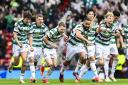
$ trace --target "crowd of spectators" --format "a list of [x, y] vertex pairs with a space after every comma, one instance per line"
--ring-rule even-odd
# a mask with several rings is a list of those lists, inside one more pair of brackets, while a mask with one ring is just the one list
[[128, 0], [0, 0], [0, 66], [8, 66], [10, 58], [11, 58], [12, 54], [12, 35], [14, 24], [17, 20], [21, 19], [22, 17], [23, 12], [27, 10], [31, 11], [32, 15], [32, 21], [34, 21], [35, 14], [37, 13], [41, 13], [44, 15], [45, 23], [50, 29], [56, 26], [59, 21], [63, 20], [67, 25], [67, 29], [72, 29], [75, 24], [78, 23], [79, 23], [85, 18], [86, 12], [87, 9], [91, 8], [95, 11], [97, 18], [99, 22], [104, 18], [104, 14], [108, 11], [112, 11], [116, 10], [121, 12], [120, 20], [119, 20], [122, 25], [123, 26], [128, 24]]

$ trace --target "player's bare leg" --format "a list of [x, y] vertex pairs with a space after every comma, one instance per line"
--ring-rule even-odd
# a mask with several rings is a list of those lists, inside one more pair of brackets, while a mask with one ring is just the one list
[[30, 56], [29, 59], [29, 65], [31, 73], [30, 81], [31, 83], [35, 83], [36, 81], [35, 71], [34, 60], [34, 53], [32, 51], [29, 56]]
[[24, 80], [25, 73], [27, 61], [26, 63], [27, 53], [28, 52], [22, 52], [21, 55], [23, 61], [21, 69], [20, 79], [20, 83], [25, 83]]
[[101, 80], [100, 77], [99, 78], [98, 74], [96, 67], [96, 64], [95, 57], [93, 56], [89, 58], [89, 61], [91, 69], [94, 73], [95, 76], [93, 77], [92, 81], [99, 82], [103, 82], [102, 78]]
[[[84, 52], [80, 52], [79, 55], [79, 59], [80, 63], [85, 64], [86, 64], [86, 54]], [[80, 77], [78, 75], [74, 75], [76, 79], [75, 82], [80, 82]]]
[[9, 72], [11, 73], [13, 69], [13, 66], [17, 66], [19, 63], [19, 57], [14, 57], [14, 60], [11, 59], [8, 69]]
[[118, 60], [117, 55], [111, 55], [113, 56], [113, 60], [111, 72], [110, 76], [109, 76], [112, 81], [116, 82], [117, 81], [114, 76], [115, 70], [116, 64], [117, 66]]
[[70, 61], [65, 61], [62, 65], [61, 69], [60, 70], [60, 74], [59, 79], [62, 84], [64, 81], [64, 72], [69, 64], [70, 64]]

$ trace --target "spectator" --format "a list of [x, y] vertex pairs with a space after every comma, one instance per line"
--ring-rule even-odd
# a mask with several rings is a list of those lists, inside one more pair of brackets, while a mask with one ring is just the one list
[[0, 30], [4, 30], [6, 27], [6, 25], [4, 17], [4, 13], [0, 12], [1, 13], [0, 16]]
[[3, 34], [2, 30], [0, 30], [0, 59], [4, 58], [5, 57], [6, 49], [6, 41]]
[[6, 27], [7, 31], [12, 33], [13, 32], [14, 22], [14, 16], [12, 12], [12, 9], [10, 12], [9, 10], [9, 14], [8, 12], [5, 17], [6, 23]]

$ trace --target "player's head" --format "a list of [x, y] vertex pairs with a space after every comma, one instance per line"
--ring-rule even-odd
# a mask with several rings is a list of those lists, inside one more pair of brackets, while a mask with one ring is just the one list
[[86, 18], [83, 23], [83, 26], [86, 28], [90, 28], [91, 22], [92, 21], [88, 18]]
[[25, 24], [29, 24], [31, 21], [31, 17], [32, 17], [30, 12], [29, 11], [25, 11], [23, 14], [23, 20]]
[[87, 15], [86, 15], [88, 19], [93, 20], [95, 16], [95, 12], [91, 9], [88, 9], [87, 11]]
[[107, 12], [106, 16], [105, 14], [105, 19], [106, 23], [112, 24], [114, 20], [114, 16], [112, 12]]
[[115, 10], [114, 12], [113, 10], [114, 18], [115, 21], [119, 19], [120, 15], [120, 12]]
[[58, 24], [58, 28], [60, 33], [64, 33], [66, 29], [66, 26], [64, 22], [61, 22]]
[[44, 19], [42, 14], [37, 14], [36, 17], [36, 23], [39, 27], [40, 26], [44, 23]]

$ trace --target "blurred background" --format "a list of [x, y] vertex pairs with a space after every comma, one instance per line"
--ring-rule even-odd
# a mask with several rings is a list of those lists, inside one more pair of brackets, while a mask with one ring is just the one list
[[[32, 15], [33, 16], [32, 21], [34, 21], [35, 15], [37, 13], [41, 13], [43, 14], [45, 19], [45, 23], [50, 29], [58, 25], [56, 24], [61, 20], [65, 22], [67, 26], [67, 30], [69, 30], [73, 28], [76, 24], [81, 22], [85, 17], [87, 9], [88, 9], [92, 8], [95, 12], [97, 16], [98, 22], [99, 22], [104, 18], [104, 14], [108, 11], [112, 11], [116, 10], [120, 12], [121, 15], [119, 20], [122, 27], [128, 24], [128, 0], [0, 0], [0, 70], [7, 70], [7, 68], [9, 64], [9, 62], [12, 56], [12, 35], [14, 24], [16, 21], [22, 18], [22, 15], [24, 11], [29, 10], [31, 11]], [[121, 62], [117, 65], [122, 66], [116, 70], [119, 71], [121, 75], [116, 76], [118, 77], [120, 76], [123, 77], [128, 77], [128, 75], [126, 75], [128, 72], [128, 64], [126, 59], [125, 61], [125, 55], [124, 57], [120, 57], [124, 59], [123, 61], [119, 61]], [[74, 69], [74, 64], [71, 64], [71, 69]], [[74, 61], [73, 63], [75, 63]], [[0, 74], [1, 76], [1, 72]]]

